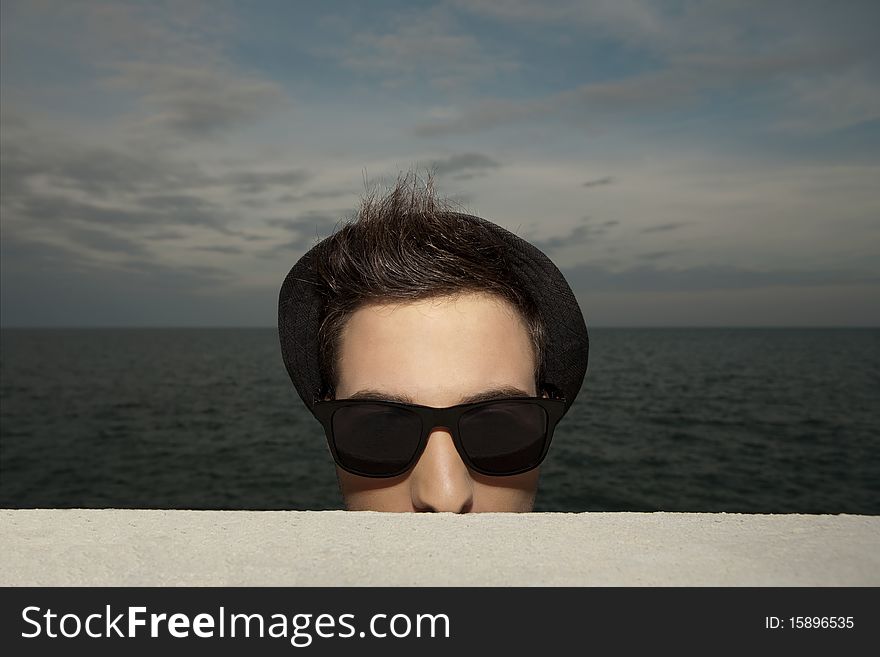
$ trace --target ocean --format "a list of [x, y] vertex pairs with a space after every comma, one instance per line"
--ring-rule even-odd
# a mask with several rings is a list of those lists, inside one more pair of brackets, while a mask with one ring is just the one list
[[[880, 329], [651, 329], [591, 328], [590, 364], [581, 393], [557, 429], [542, 473], [535, 511], [653, 511], [880, 514]], [[144, 329], [3, 329], [0, 333], [0, 506], [11, 508], [57, 507], [61, 508], [338, 509], [343, 507], [322, 428], [301, 403], [284, 369], [275, 328]]]

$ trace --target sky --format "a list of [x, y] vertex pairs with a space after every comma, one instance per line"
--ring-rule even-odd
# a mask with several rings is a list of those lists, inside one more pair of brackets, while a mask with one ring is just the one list
[[4, 327], [173, 326], [276, 326], [278, 295], [283, 278], [301, 255], [355, 211], [365, 190], [393, 183], [401, 171], [434, 169], [437, 191], [465, 210], [495, 222], [537, 245], [559, 266], [577, 296], [588, 326], [879, 326], [880, 314], [880, 6], [877, 2], [649, 2], [645, 0], [451, 0], [444, 2], [128, 2], [2, 0], [0, 17], [0, 322]]

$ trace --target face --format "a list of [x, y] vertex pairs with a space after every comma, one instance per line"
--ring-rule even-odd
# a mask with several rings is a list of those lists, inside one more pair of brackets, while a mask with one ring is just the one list
[[[469, 294], [394, 305], [368, 305], [357, 310], [345, 325], [341, 337], [337, 399], [346, 399], [363, 390], [379, 391], [390, 396], [409, 396], [415, 404], [445, 408], [461, 403], [462, 398], [502, 387], [519, 389], [523, 395], [535, 396], [534, 357], [527, 329], [512, 306], [498, 296], [483, 294]], [[380, 479], [352, 475], [337, 467], [337, 476], [347, 509], [401, 512], [531, 512], [539, 478], [538, 468], [519, 475], [497, 477], [482, 475], [470, 470], [461, 459], [448, 432], [440, 426], [431, 432], [426, 448], [414, 467], [399, 477]]]

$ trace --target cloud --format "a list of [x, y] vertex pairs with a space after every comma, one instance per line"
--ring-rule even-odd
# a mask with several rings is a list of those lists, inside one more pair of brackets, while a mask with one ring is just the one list
[[[8, 227], [3, 230], [3, 238], [0, 242], [0, 250], [2, 254], [0, 262], [5, 273], [32, 270], [41, 270], [54, 269], [60, 265], [62, 269], [72, 270], [95, 267], [90, 259], [72, 250], [66, 246], [41, 240], [24, 237]], [[5, 275], [1, 278], [5, 284], [12, 278]]]
[[273, 245], [260, 253], [266, 256], [274, 256], [280, 252], [293, 251], [305, 251], [319, 241], [333, 233], [344, 219], [345, 210], [335, 212], [319, 211], [312, 211], [301, 214], [294, 218], [269, 218], [264, 220], [267, 225], [285, 230], [294, 234], [293, 238]]
[[0, 243], [0, 303], [4, 326], [171, 326], [240, 325], [248, 323], [270, 324], [272, 303], [269, 290], [241, 290], [236, 287], [239, 277], [234, 272], [209, 265], [166, 265], [144, 257], [133, 257], [121, 262], [103, 261], [79, 253], [67, 246], [24, 237], [4, 226], [3, 239]]
[[677, 269], [661, 268], [651, 265], [639, 266], [617, 271], [591, 264], [582, 264], [562, 269], [564, 274], [574, 292], [609, 291], [629, 291], [652, 292], [726, 290], [764, 288], [784, 286], [807, 287], [833, 285], [872, 284], [880, 283], [880, 275], [863, 271], [842, 269], [810, 270], [791, 270], [769, 269], [763, 270], [721, 265], [708, 265]]
[[[872, 21], [860, 11], [840, 12], [790, 5], [787, 12], [777, 6], [759, 14], [745, 8], [690, 4], [675, 12], [651, 3], [606, 1], [595, 3], [555, 3], [553, 8], [531, 1], [456, 3], [461, 11], [519, 24], [562, 25], [575, 31], [579, 40], [609, 38], [636, 51], [652, 51], [651, 66], [615, 79], [594, 80], [540, 97], [515, 98], [485, 97], [451, 117], [415, 123], [416, 136], [431, 137], [474, 133], [513, 123], [558, 120], [580, 127], [594, 128], [600, 122], [618, 122], [664, 110], [695, 107], [719, 93], [746, 92], [753, 94], [762, 84], [791, 89], [791, 94], [776, 99], [776, 105], [789, 120], [788, 125], [803, 130], [820, 130], [851, 125], [878, 117], [875, 62], [880, 52], [876, 40], [865, 24]], [[826, 100], [835, 95], [846, 101], [836, 106]], [[817, 79], [828, 91], [813, 92]], [[773, 49], [761, 47], [772, 42]]]
[[748, 52], [756, 39], [769, 41], [783, 48], [811, 45], [818, 51], [841, 45], [862, 47], [876, 44], [871, 26], [876, 22], [877, 13], [871, 3], [850, 6], [846, 12], [822, 3], [805, 3], [792, 0], [760, 5], [760, 11], [756, 11], [754, 3], [722, 3], [688, 2], [673, 4], [642, 0], [595, 0], [587, 4], [577, 0], [562, 0], [549, 4], [536, 0], [452, 0], [455, 7], [462, 12], [522, 26], [530, 30], [546, 27], [572, 31], [582, 38], [609, 39], [634, 51], [660, 57], [678, 53], [720, 52], [725, 53]]
[[[490, 0], [453, 0], [454, 6], [465, 12], [504, 21], [532, 26], [549, 25], [586, 27], [596, 34], [611, 35], [628, 43], [633, 43], [643, 47], [659, 47], [672, 43], [678, 34], [673, 22], [667, 20], [660, 8], [649, 3], [636, 0], [598, 0], [585, 4], [576, 0], [555, 2], [551, 4], [544, 4], [534, 0], [508, 0], [501, 2]], [[695, 37], [684, 32], [683, 38]]]
[[39, 187], [73, 192], [98, 199], [131, 195], [142, 195], [134, 201], [157, 210], [178, 209], [216, 212], [217, 208], [192, 192], [220, 188], [235, 193], [251, 195], [267, 192], [279, 187], [286, 188], [299, 186], [313, 177], [311, 172], [303, 168], [284, 168], [276, 170], [235, 170], [218, 173], [206, 173], [199, 164], [165, 153], [149, 151], [132, 152], [116, 148], [96, 147], [59, 140], [42, 140], [35, 130], [3, 141], [0, 157], [4, 201], [29, 195], [34, 182], [42, 182]]
[[597, 239], [604, 235], [609, 227], [618, 224], [616, 220], [608, 221], [597, 224], [589, 217], [584, 217], [580, 224], [571, 229], [567, 234], [561, 236], [549, 238], [526, 237], [527, 240], [542, 251], [550, 251], [555, 249], [588, 243]]
[[186, 238], [185, 234], [179, 231], [171, 230], [165, 230], [143, 235], [145, 239], [160, 241], [171, 240], [176, 240]]
[[115, 254], [123, 254], [139, 256], [148, 256], [147, 251], [141, 244], [107, 231], [81, 227], [68, 224], [63, 229], [64, 234], [71, 240], [92, 250]]
[[109, 90], [128, 90], [140, 94], [138, 124], [143, 127], [157, 126], [189, 139], [201, 139], [220, 136], [240, 126], [252, 123], [285, 104], [286, 96], [278, 83], [255, 77], [232, 74], [227, 71], [173, 64], [157, 64], [142, 62], [122, 62], [111, 65], [116, 72], [102, 81]]
[[266, 235], [249, 234], [247, 233], [236, 231], [232, 231], [230, 234], [236, 235], [249, 242], [254, 241], [263, 241], [272, 239], [270, 236]]
[[590, 187], [603, 186], [611, 184], [616, 180], [610, 176], [600, 178], [596, 179], [587, 181], [582, 184], [583, 187]]
[[778, 91], [777, 101], [784, 110], [773, 123], [773, 129], [787, 133], [809, 133], [819, 131], [833, 131], [880, 120], [880, 86], [876, 72], [863, 69], [840, 73], [831, 73], [815, 77], [801, 77], [788, 81]]
[[209, 194], [243, 195], [246, 201], [255, 195], [299, 187], [314, 176], [305, 168], [281, 168], [274, 170], [237, 170], [207, 173], [199, 164], [159, 151], [132, 151], [78, 144], [43, 133], [35, 126], [4, 139], [0, 151], [0, 171], [3, 193], [1, 202], [5, 218], [26, 220], [51, 225], [72, 221], [124, 230], [166, 227], [206, 227], [226, 235], [237, 235], [248, 241], [264, 238], [232, 228], [241, 218], [235, 208], [207, 198]]
[[161, 212], [184, 212], [196, 215], [213, 213], [217, 209], [215, 205], [203, 198], [190, 194], [156, 194], [136, 197], [136, 201], [139, 206], [152, 211]]
[[2, 242], [3, 285], [6, 290], [15, 289], [19, 291], [18, 297], [28, 290], [28, 280], [45, 278], [44, 274], [50, 273], [61, 282], [67, 279], [89, 279], [95, 282], [90, 294], [100, 297], [97, 293], [115, 281], [136, 275], [141, 282], [167, 289], [189, 290], [204, 289], [230, 280], [234, 275], [229, 271], [208, 265], [167, 265], [152, 260], [135, 245], [123, 245], [111, 242], [112, 238], [93, 231], [72, 232], [79, 241], [94, 241], [90, 246], [112, 251], [120, 250], [133, 257], [117, 261], [98, 260], [78, 252], [64, 245], [21, 235], [14, 231], [5, 230]]
[[[431, 137], [473, 133], [505, 124], [538, 119], [563, 118], [580, 125], [603, 118], [619, 119], [622, 113], [643, 113], [660, 109], [678, 107], [696, 100], [698, 86], [696, 76], [689, 73], [667, 70], [617, 80], [590, 83], [543, 97], [522, 100], [494, 98], [485, 99], [453, 118], [416, 124], [413, 134], [423, 137]], [[706, 81], [717, 85], [719, 80], [707, 77]]]
[[213, 245], [209, 246], [201, 246], [189, 247], [193, 250], [212, 252], [231, 255], [244, 253], [243, 249], [240, 247], [232, 245]]
[[195, 197], [180, 196], [179, 192], [208, 188], [226, 188], [242, 194], [258, 194], [277, 187], [296, 187], [311, 179], [312, 174], [304, 168], [286, 169], [271, 171], [238, 170], [210, 174], [205, 172], [199, 164], [159, 152], [144, 151], [132, 152], [106, 147], [95, 147], [60, 141], [45, 144], [31, 133], [14, 140], [4, 140], [2, 157], [4, 175], [14, 191], [20, 191], [27, 180], [37, 175], [44, 176], [52, 187], [80, 192], [92, 196], [106, 197], [123, 194], [154, 194], [153, 199], [155, 203], [191, 205]]
[[336, 198], [355, 194], [353, 191], [345, 189], [330, 189], [326, 190], [315, 190], [306, 192], [299, 194], [295, 194], [287, 193], [280, 196], [275, 200], [280, 203], [294, 203], [303, 201], [332, 198]]
[[345, 210], [340, 210], [335, 212], [329, 211], [311, 211], [300, 214], [294, 218], [271, 218], [264, 220], [266, 224], [272, 226], [295, 232], [301, 232], [304, 230], [312, 230], [320, 232], [333, 230], [343, 217]]
[[660, 224], [646, 227], [640, 230], [641, 233], [648, 233], [665, 232], [675, 230], [688, 224], [690, 222], [667, 222], [669, 223]]
[[240, 193], [259, 194], [273, 187], [287, 187], [301, 185], [311, 178], [313, 174], [302, 168], [289, 170], [260, 172], [254, 171], [238, 171], [207, 179], [206, 184], [217, 186], [229, 186]]
[[193, 226], [209, 228], [226, 235], [235, 234], [228, 226], [232, 216], [219, 210], [211, 210], [212, 204], [197, 199], [188, 206], [170, 205], [163, 207], [148, 201], [139, 207], [134, 208], [111, 205], [103, 205], [73, 200], [59, 195], [33, 193], [17, 202], [6, 210], [13, 216], [48, 226], [61, 227], [72, 220], [122, 230], [142, 229], [159, 226]]
[[679, 252], [675, 250], [663, 250], [659, 251], [655, 251], [640, 254], [638, 257], [643, 260], [657, 260], [662, 259], [668, 256], [673, 255]]
[[218, 284], [224, 284], [235, 279], [237, 275], [230, 270], [210, 265], [187, 265], [171, 266], [151, 260], [130, 260], [122, 263], [122, 270], [142, 274], [152, 279], [162, 281], [161, 285], [171, 284], [184, 286], [191, 289], [215, 288]]
[[394, 88], [413, 80], [423, 80], [435, 88], [452, 89], [516, 70], [519, 66], [512, 52], [491, 46], [462, 26], [444, 6], [435, 6], [425, 9], [394, 10], [387, 24], [378, 29], [365, 26], [362, 21], [353, 22], [338, 18], [336, 22], [342, 33], [334, 35], [336, 40], [331, 46], [313, 49], [316, 54], [332, 57], [340, 66], [357, 73], [382, 77], [385, 88]]
[[455, 179], [464, 179], [485, 173], [487, 170], [497, 168], [501, 166], [499, 162], [484, 154], [473, 152], [467, 152], [449, 156], [445, 158], [432, 160], [426, 166], [431, 169], [439, 176], [456, 174]]
[[80, 191], [87, 195], [105, 197], [111, 194], [130, 193], [146, 190], [158, 190], [188, 184], [195, 173], [192, 168], [148, 154], [131, 155], [104, 147], [78, 146], [62, 142], [46, 143], [34, 134], [34, 130], [15, 138], [3, 139], [1, 156], [4, 197], [25, 194], [29, 180], [36, 176], [43, 176], [49, 185], [56, 188]]
[[9, 20], [4, 20], [4, 57], [19, 61], [16, 69], [27, 70], [30, 61], [36, 60], [37, 71], [45, 62], [73, 77], [72, 83], [87, 93], [99, 92], [110, 107], [116, 108], [113, 118], [116, 125], [124, 125], [129, 139], [139, 138], [151, 146], [160, 141], [175, 148], [180, 137], [191, 141], [223, 138], [238, 129], [256, 123], [273, 112], [291, 105], [282, 85], [254, 70], [245, 69], [230, 57], [231, 45], [240, 34], [241, 24], [228, 9], [218, 3], [195, 0], [184, 4], [84, 1], [53, 6], [42, 3], [20, 3], [10, 10]]
[[161, 214], [144, 210], [100, 205], [75, 200], [59, 195], [34, 193], [13, 205], [15, 216], [20, 216], [34, 222], [57, 226], [71, 220], [75, 220], [88, 223], [111, 225], [121, 228], [131, 228], [137, 226], [149, 226], [163, 223]]

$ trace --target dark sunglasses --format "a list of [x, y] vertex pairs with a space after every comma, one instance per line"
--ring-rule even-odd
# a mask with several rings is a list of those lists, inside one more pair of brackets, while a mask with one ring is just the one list
[[445, 408], [438, 408], [392, 401], [347, 399], [315, 402], [312, 409], [324, 428], [333, 458], [342, 469], [353, 474], [368, 477], [393, 477], [404, 473], [416, 463], [424, 450], [431, 432], [438, 426], [448, 430], [460, 457], [469, 468], [483, 475], [500, 476], [520, 474], [538, 466], [547, 454], [555, 426], [564, 413], [565, 401], [561, 399], [519, 397], [468, 403]]

